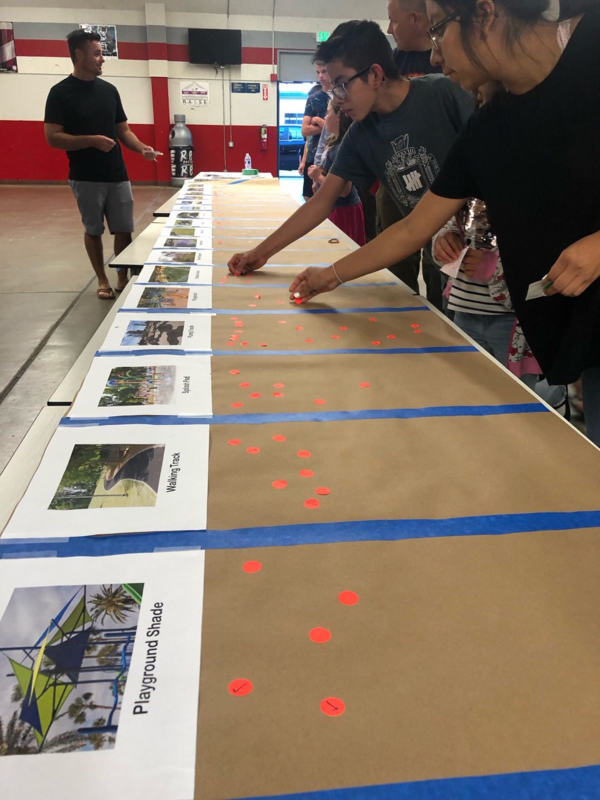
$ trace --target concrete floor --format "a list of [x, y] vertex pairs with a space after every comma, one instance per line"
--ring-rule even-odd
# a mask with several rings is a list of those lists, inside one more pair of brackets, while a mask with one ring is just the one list
[[[83, 245], [83, 232], [77, 208], [69, 186], [0, 186], [0, 217], [3, 223], [0, 295], [0, 473], [6, 465], [40, 411], [80, 354], [112, 305], [110, 301], [99, 300], [95, 295], [96, 281]], [[133, 188], [135, 207], [135, 235], [143, 230], [152, 220], [153, 211], [165, 202], [175, 191], [168, 187], [142, 186]], [[106, 261], [113, 255], [113, 239], [107, 232], [104, 237], [104, 253]], [[109, 275], [114, 286], [117, 277], [112, 270]]]

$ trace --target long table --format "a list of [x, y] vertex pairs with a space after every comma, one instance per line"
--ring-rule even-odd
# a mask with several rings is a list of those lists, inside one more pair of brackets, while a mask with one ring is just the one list
[[[207, 530], [52, 541], [52, 554], [72, 556], [185, 548], [206, 549], [194, 800], [261, 797], [326, 798], [482, 798], [577, 798], [599, 796], [600, 668], [597, 609], [600, 598], [600, 511], [598, 497], [599, 451], [441, 315], [382, 272], [342, 287], [299, 309], [285, 295], [290, 276], [316, 252], [331, 255], [327, 235], [286, 251], [255, 275], [233, 280], [223, 265], [212, 267], [212, 419], [193, 423], [211, 425]], [[216, 184], [218, 205], [229, 208], [228, 220], [268, 219], [262, 206], [278, 194], [273, 181], [254, 181], [234, 187]], [[17, 453], [11, 484], [0, 481], [0, 492], [20, 494], [27, 471], [64, 409], [46, 409], [23, 454]], [[44, 539], [6, 547], [7, 555], [44, 554]], [[336, 258], [352, 248], [339, 232]]]

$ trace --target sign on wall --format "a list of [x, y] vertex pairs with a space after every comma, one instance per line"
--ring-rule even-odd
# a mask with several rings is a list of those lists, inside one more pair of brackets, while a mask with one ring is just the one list
[[105, 59], [118, 58], [117, 29], [115, 25], [100, 25], [81, 23], [78, 28], [97, 33], [100, 35], [100, 41], [102, 49], [102, 53]]
[[209, 103], [209, 83], [196, 81], [180, 81], [180, 87], [181, 101], [182, 105], [192, 109], [207, 106]]
[[261, 86], [259, 82], [231, 82], [231, 89], [232, 93], [259, 94], [261, 90]]
[[0, 22], [0, 72], [17, 72], [17, 62], [15, 49], [13, 24], [9, 22]]

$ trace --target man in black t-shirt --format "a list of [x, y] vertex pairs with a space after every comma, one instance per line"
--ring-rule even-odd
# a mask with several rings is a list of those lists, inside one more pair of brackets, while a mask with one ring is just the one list
[[[74, 65], [73, 73], [52, 88], [47, 99], [44, 119], [46, 140], [50, 146], [67, 152], [69, 163], [69, 183], [77, 200], [83, 223], [85, 247], [98, 280], [97, 296], [101, 299], [115, 299], [105, 271], [102, 238], [105, 217], [111, 233], [115, 236], [114, 252], [116, 256], [130, 244], [133, 230], [133, 196], [119, 142], [148, 160], [156, 160], [156, 153], [152, 147], [143, 144], [129, 128], [118, 91], [115, 87], [99, 78], [104, 61], [99, 34], [82, 30], [75, 30], [67, 36], [70, 55]], [[120, 291], [127, 284], [127, 270], [119, 270], [118, 287]]]
[[311, 90], [305, 108], [302, 125], [302, 134], [307, 140], [304, 162], [302, 173], [304, 177], [303, 196], [306, 200], [313, 196], [312, 184], [313, 182], [308, 173], [314, 162], [316, 153], [324, 126], [330, 97], [331, 83], [325, 65], [321, 62], [315, 62], [317, 76], [320, 86], [320, 90], [316, 91]]
[[[426, 12], [426, 0], [388, 0], [387, 9], [389, 24], [387, 33], [393, 36], [396, 46], [393, 52], [394, 62], [401, 76], [406, 77], [417, 77], [428, 74], [442, 72], [441, 67], [431, 65], [431, 42], [427, 34], [429, 23]], [[423, 275], [427, 289], [427, 298], [438, 308], [442, 309], [442, 285], [440, 273], [425, 251], [421, 251], [393, 266], [389, 269], [414, 291], [419, 292], [418, 277], [423, 254]], [[381, 233], [402, 218], [397, 205], [383, 186], [377, 191], [377, 232]]]

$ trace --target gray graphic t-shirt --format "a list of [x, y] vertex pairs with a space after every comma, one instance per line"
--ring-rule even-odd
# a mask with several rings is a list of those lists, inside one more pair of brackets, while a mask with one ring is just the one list
[[368, 188], [377, 180], [384, 184], [396, 202], [403, 215], [410, 213], [434, 181], [458, 133], [476, 108], [476, 97], [442, 75], [425, 75], [411, 80], [407, 97], [395, 111], [385, 115], [370, 113], [365, 120], [352, 124], [340, 147], [330, 172], [355, 184]]

